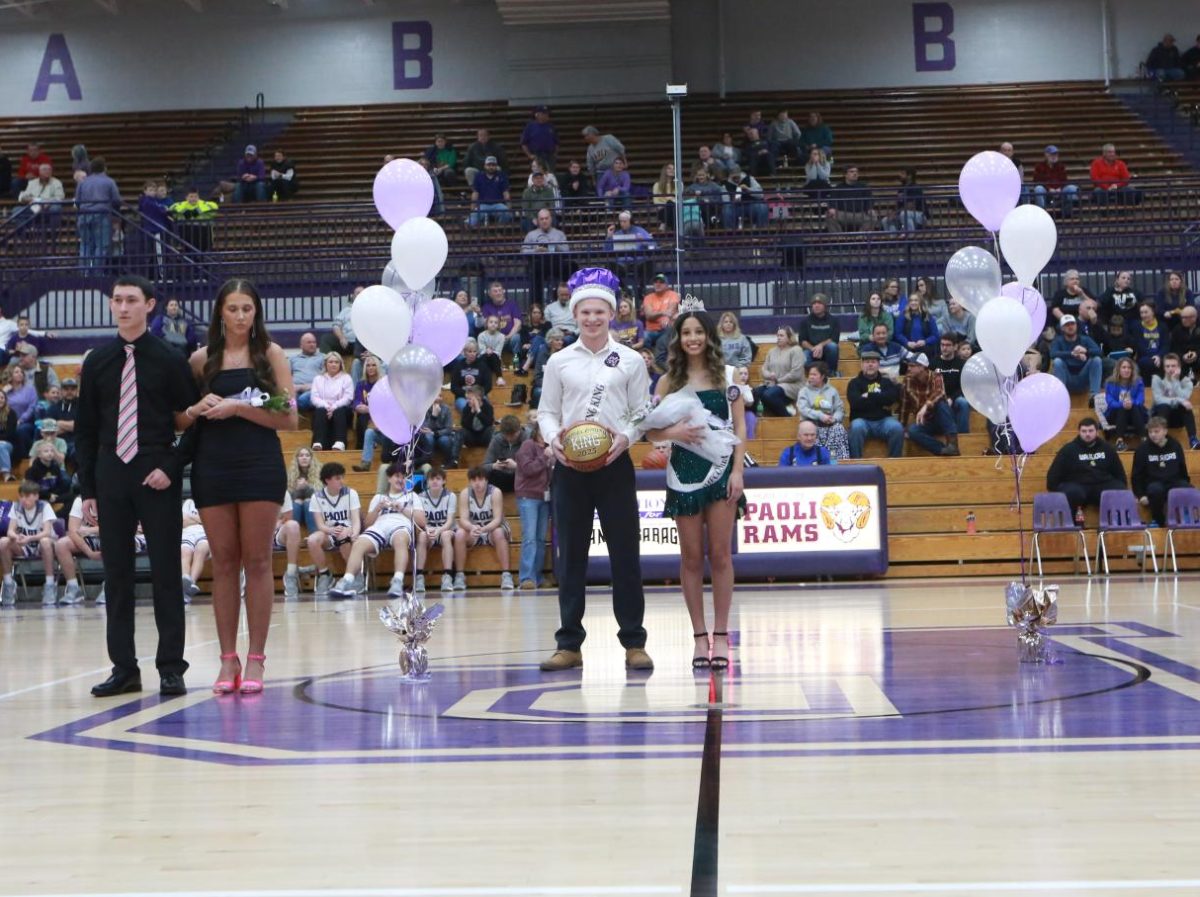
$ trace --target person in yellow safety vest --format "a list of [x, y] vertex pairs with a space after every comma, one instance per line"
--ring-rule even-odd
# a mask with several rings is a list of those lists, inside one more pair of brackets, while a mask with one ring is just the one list
[[198, 188], [191, 187], [188, 191], [185, 199], [170, 206], [168, 210], [172, 218], [177, 221], [187, 221], [210, 220], [215, 217], [219, 209], [218, 203], [201, 200]]
[[177, 233], [181, 240], [202, 252], [210, 251], [212, 243], [212, 231], [211, 222], [216, 216], [220, 206], [214, 202], [202, 200], [198, 189], [194, 187], [189, 187], [185, 200], [171, 205], [168, 210], [171, 217], [177, 224]]

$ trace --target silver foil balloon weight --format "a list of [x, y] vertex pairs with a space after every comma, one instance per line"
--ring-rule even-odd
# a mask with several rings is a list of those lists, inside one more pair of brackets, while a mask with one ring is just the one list
[[1039, 589], [1019, 582], [1010, 582], [1006, 589], [1007, 623], [1017, 629], [1018, 658], [1021, 663], [1052, 664], [1061, 662], [1046, 640], [1044, 632], [1047, 627], [1057, 622], [1057, 603], [1059, 588], [1056, 584]]
[[438, 603], [428, 610], [417, 596], [407, 593], [399, 599], [396, 607], [384, 606], [380, 611], [380, 618], [384, 625], [401, 640], [399, 663], [402, 678], [409, 681], [428, 681], [430, 677], [427, 652], [425, 646], [438, 620], [444, 612], [444, 604]]

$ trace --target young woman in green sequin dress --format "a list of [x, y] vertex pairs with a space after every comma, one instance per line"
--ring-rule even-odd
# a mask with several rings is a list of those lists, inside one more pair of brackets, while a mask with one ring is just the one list
[[[654, 390], [660, 398], [682, 390], [692, 392], [708, 410], [742, 440], [724, 462], [715, 464], [688, 450], [688, 445], [701, 442], [706, 428], [683, 422], [645, 434], [652, 442], [669, 441], [673, 442], [664, 515], [675, 518], [680, 537], [682, 590], [693, 628], [695, 641], [692, 667], [726, 669], [729, 655], [728, 628], [733, 589], [731, 546], [733, 527], [743, 503], [743, 458], [745, 434], [744, 406], [740, 389], [728, 385], [719, 335], [710, 317], [697, 302], [698, 308], [683, 310], [671, 327], [667, 369]], [[711, 570], [715, 621], [710, 642], [704, 607], [704, 568], [706, 552]]]

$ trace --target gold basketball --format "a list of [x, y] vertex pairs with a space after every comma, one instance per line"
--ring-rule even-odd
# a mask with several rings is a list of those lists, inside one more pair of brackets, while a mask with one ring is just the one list
[[569, 427], [560, 435], [564, 454], [573, 468], [585, 472], [596, 470], [603, 466], [613, 443], [612, 437], [608, 430], [599, 424], [588, 422], [580, 422]]

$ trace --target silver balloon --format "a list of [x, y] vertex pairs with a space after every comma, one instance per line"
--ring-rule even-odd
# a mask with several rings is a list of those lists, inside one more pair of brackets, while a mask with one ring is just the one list
[[442, 365], [432, 351], [422, 346], [410, 344], [400, 349], [392, 358], [388, 365], [388, 378], [392, 394], [410, 422], [416, 426], [423, 420], [434, 399], [441, 391], [443, 379]]
[[[436, 291], [436, 277], [428, 283], [415, 288], [406, 284], [396, 269], [393, 262], [389, 261], [381, 274], [381, 283], [403, 295], [408, 294], [421, 294], [425, 297], [430, 297]], [[410, 304], [415, 312], [417, 305], [416, 300], [410, 300]]]
[[444, 612], [444, 606], [439, 603], [427, 611], [418, 597], [407, 592], [399, 600], [395, 609], [387, 605], [380, 610], [380, 618], [384, 625], [398, 637], [402, 644], [399, 660], [402, 678], [414, 681], [425, 681], [429, 679], [427, 652], [425, 646], [438, 620]]
[[946, 282], [949, 293], [976, 316], [986, 302], [1000, 295], [1002, 283], [1000, 265], [992, 254], [979, 247], [968, 246], [961, 249], [952, 256], [946, 267]]
[[1008, 416], [1008, 395], [1011, 387], [1010, 378], [999, 373], [996, 367], [987, 357], [980, 353], [971, 356], [964, 365], [961, 374], [960, 382], [963, 394], [973, 408], [985, 416], [994, 424], [999, 425], [1004, 423]]

